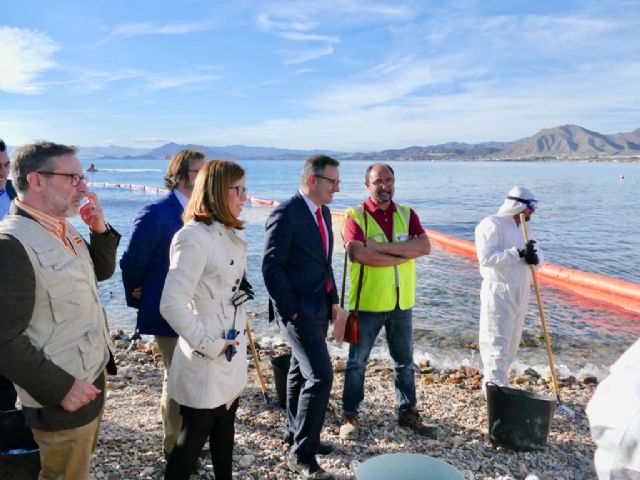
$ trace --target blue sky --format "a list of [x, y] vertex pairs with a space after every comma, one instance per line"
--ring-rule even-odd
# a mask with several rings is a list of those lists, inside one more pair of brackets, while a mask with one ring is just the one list
[[41, 138], [78, 145], [154, 147], [169, 141], [215, 145], [230, 144], [365, 151], [449, 142], [508, 141], [531, 135], [543, 128], [571, 123], [604, 133], [627, 132], [640, 126], [640, 1], [426, 1], [319, 0], [305, 1], [67, 1], [4, 1], [0, 18], [0, 136], [13, 146]]

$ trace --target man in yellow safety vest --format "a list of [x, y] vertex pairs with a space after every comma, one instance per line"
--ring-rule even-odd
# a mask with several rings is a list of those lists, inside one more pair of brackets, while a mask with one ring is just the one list
[[364, 397], [365, 370], [373, 345], [380, 330], [384, 325], [390, 354], [395, 364], [395, 389], [398, 406], [399, 424], [412, 429], [419, 434], [435, 438], [437, 434], [437, 427], [423, 423], [416, 407], [415, 378], [413, 355], [412, 322], [412, 308], [415, 302], [415, 288], [416, 284], [415, 259], [430, 253], [430, 241], [416, 213], [407, 206], [395, 204], [392, 199], [395, 188], [394, 170], [386, 164], [374, 164], [367, 168], [365, 175], [365, 185], [371, 196], [357, 207], [347, 209], [343, 231], [343, 238], [351, 264], [350, 273], [349, 309], [354, 311], [360, 283], [359, 313], [360, 343], [350, 345], [343, 395], [343, 423], [340, 429], [340, 437], [344, 439], [356, 439], [359, 424], [357, 418], [359, 406]]

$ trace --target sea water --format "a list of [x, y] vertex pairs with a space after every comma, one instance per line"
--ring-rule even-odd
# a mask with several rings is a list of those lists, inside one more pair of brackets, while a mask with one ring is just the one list
[[[640, 220], [636, 213], [640, 189], [640, 164], [603, 162], [462, 162], [458, 161], [416, 162], [393, 162], [396, 175], [396, 191], [394, 199], [415, 209], [425, 227], [472, 241], [475, 226], [484, 217], [495, 212], [513, 185], [527, 186], [541, 202], [528, 228], [535, 234], [547, 262], [635, 282], [640, 282]], [[418, 281], [414, 314], [415, 360], [426, 358], [439, 366], [480, 365], [479, 356], [473, 347], [478, 337], [480, 279], [477, 262], [434, 247], [431, 255], [417, 260]], [[587, 371], [602, 376], [607, 368], [640, 334], [640, 315], [582, 299], [566, 292], [542, 286], [542, 295], [556, 359], [562, 373]], [[267, 298], [260, 269], [264, 238], [264, 222], [271, 211], [269, 207], [247, 205], [243, 213], [248, 243], [248, 277], [257, 295], [248, 307], [253, 328], [262, 342], [278, 337], [276, 327], [267, 322]], [[253, 160], [239, 162], [246, 170], [249, 193], [255, 197], [283, 201], [298, 189], [302, 161]], [[136, 160], [102, 159], [94, 162], [99, 172], [88, 173], [90, 181], [161, 187], [167, 160]], [[125, 188], [93, 187], [101, 201], [107, 219], [122, 235], [118, 259], [128, 243], [132, 220], [143, 205], [156, 199], [159, 195]], [[523, 369], [529, 366], [545, 371], [547, 364], [537, 305], [533, 294], [516, 368]], [[119, 269], [112, 278], [100, 284], [101, 295], [108, 312], [110, 326], [131, 333], [135, 327], [135, 310], [126, 307]], [[341, 188], [330, 207], [339, 211], [362, 202], [368, 194], [364, 186], [364, 172], [369, 162], [345, 161], [340, 166]], [[339, 219], [333, 218], [336, 235], [333, 264], [338, 285], [342, 282], [344, 251], [339, 240]], [[382, 335], [374, 350], [374, 356], [386, 357], [386, 344]], [[345, 357], [346, 349], [331, 345], [332, 354]], [[91, 162], [82, 160], [84, 168]]]

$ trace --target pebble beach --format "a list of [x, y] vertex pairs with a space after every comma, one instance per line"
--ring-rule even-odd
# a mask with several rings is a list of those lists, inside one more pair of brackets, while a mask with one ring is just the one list
[[[482, 377], [476, 369], [464, 366], [438, 371], [424, 363], [416, 366], [417, 403], [425, 420], [439, 425], [439, 439], [425, 439], [398, 425], [396, 419], [392, 365], [381, 361], [372, 361], [367, 368], [366, 395], [360, 414], [360, 434], [356, 441], [343, 441], [339, 437], [344, 360], [337, 358], [334, 362], [335, 376], [330, 403], [321, 440], [334, 444], [333, 454], [318, 458], [319, 463], [339, 479], [352, 479], [358, 464], [376, 455], [399, 452], [422, 453], [447, 462], [464, 473], [466, 479], [586, 480], [596, 478], [592, 461], [594, 448], [584, 410], [596, 387], [596, 379], [589, 375], [561, 378], [561, 396], [563, 403], [578, 414], [572, 419], [555, 412], [547, 447], [541, 451], [517, 452], [491, 446], [487, 438], [487, 406], [480, 390]], [[107, 403], [98, 446], [92, 460], [91, 479], [162, 479], [166, 462], [162, 453], [162, 429], [159, 407], [163, 375], [161, 358], [154, 343], [119, 339], [119, 333], [114, 333], [119, 374], [108, 379]], [[284, 411], [275, 405], [276, 395], [272, 371], [268, 357], [282, 353], [286, 346], [260, 348], [260, 339], [256, 338], [262, 369], [267, 381], [271, 404], [265, 403], [252, 359], [248, 355], [249, 383], [241, 399], [236, 422], [236, 443], [234, 453], [234, 477], [241, 479], [295, 479], [300, 477], [287, 470], [285, 461], [288, 447], [281, 440], [285, 418]], [[514, 387], [549, 394], [550, 379], [530, 371], [511, 379]], [[203, 455], [192, 479], [214, 479], [209, 453]]]

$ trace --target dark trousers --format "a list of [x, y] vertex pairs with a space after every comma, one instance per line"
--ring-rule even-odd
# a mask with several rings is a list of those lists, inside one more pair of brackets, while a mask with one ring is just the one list
[[13, 384], [13, 383], [6, 378], [0, 375], [0, 411], [14, 410], [17, 398], [17, 393]]
[[194, 469], [201, 451], [207, 439], [209, 440], [211, 454], [214, 472], [216, 480], [232, 480], [232, 455], [234, 443], [235, 424], [235, 415], [240, 399], [236, 399], [228, 411], [225, 404], [213, 409], [196, 409], [184, 406], [179, 407], [182, 418], [182, 427], [176, 444], [171, 453], [166, 467], [165, 480], [187, 480]]
[[328, 319], [324, 318], [302, 316], [284, 326], [280, 324], [281, 330], [292, 350], [292, 356], [287, 381], [287, 403], [288, 430], [294, 441], [290, 453], [307, 464], [315, 456], [320, 440], [320, 433], [323, 426], [333, 380], [332, 366], [326, 343]]

